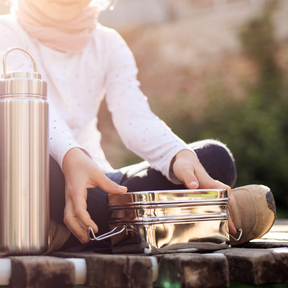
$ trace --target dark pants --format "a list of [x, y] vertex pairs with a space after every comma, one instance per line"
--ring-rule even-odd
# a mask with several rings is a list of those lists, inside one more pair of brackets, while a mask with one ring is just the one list
[[[218, 180], [232, 187], [235, 183], [236, 179], [236, 170], [234, 160], [232, 155], [225, 145], [220, 142], [213, 140], [204, 140], [190, 144], [196, 153], [200, 161], [208, 173], [213, 179]], [[158, 171], [151, 168], [148, 162], [145, 161], [122, 169], [113, 173], [106, 174], [110, 179], [128, 188], [128, 192], [158, 190], [166, 190], [185, 189], [184, 185], [176, 185], [172, 183]], [[50, 218], [63, 225], [65, 201], [65, 183], [64, 176], [61, 169], [55, 160], [51, 156], [50, 163]], [[107, 208], [107, 193], [98, 187], [88, 189], [87, 202], [87, 209], [91, 217], [99, 227], [98, 236], [109, 231], [108, 220], [109, 216]], [[63, 248], [70, 248], [78, 245], [82, 245], [72, 234]], [[93, 245], [93, 247], [104, 247], [109, 245], [109, 241], [104, 241], [96, 242], [96, 241], [88, 245]]]

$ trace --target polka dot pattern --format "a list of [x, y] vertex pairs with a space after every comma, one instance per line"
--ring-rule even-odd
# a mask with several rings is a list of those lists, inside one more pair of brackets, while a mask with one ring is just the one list
[[[114, 124], [120, 136], [127, 147], [144, 159], [149, 161], [152, 167], [160, 171], [169, 178], [169, 168], [171, 160], [178, 151], [189, 148], [185, 143], [172, 133], [165, 123], [151, 112], [146, 96], [141, 92], [137, 78], [138, 72], [133, 55], [120, 35], [113, 30], [99, 25], [94, 33], [93, 38], [81, 53], [65, 53], [48, 48], [34, 40], [30, 39], [20, 26], [0, 19], [0, 39], [6, 39], [0, 42], [0, 51], [6, 50], [8, 46], [20, 46], [30, 52], [37, 64], [39, 72], [48, 83], [48, 97], [50, 105], [49, 121], [50, 125], [50, 151], [53, 157], [61, 164], [64, 156], [68, 150], [74, 147], [80, 147], [88, 152], [102, 170], [106, 172], [113, 171], [105, 156], [100, 144], [101, 137], [100, 132], [96, 129], [99, 106], [105, 94], [108, 108], [112, 114]], [[31, 69], [31, 63], [22, 55], [16, 55], [12, 61], [12, 66], [21, 70]]]

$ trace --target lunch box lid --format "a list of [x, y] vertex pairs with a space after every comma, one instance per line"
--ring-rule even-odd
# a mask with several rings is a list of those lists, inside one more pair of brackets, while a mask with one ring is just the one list
[[129, 192], [122, 194], [114, 194], [108, 195], [108, 206], [110, 210], [133, 206], [134, 208], [139, 207], [166, 205], [221, 205], [228, 205], [228, 194], [227, 190], [223, 189], [184, 189], [180, 190], [165, 190], [151, 191]]

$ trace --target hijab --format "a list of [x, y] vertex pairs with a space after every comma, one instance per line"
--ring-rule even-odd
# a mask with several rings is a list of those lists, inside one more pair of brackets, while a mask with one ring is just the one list
[[[70, 19], [59, 19], [59, 11], [57, 11], [57, 15], [53, 13], [53, 9], [47, 13], [48, 10], [38, 4], [36, 5], [33, 3], [40, 0], [18, 0], [18, 5], [13, 7], [13, 11], [16, 15], [18, 22], [28, 34], [31, 37], [36, 39], [45, 45], [53, 49], [65, 52], [78, 52], [84, 49], [92, 37], [92, 34], [97, 24], [97, 20], [99, 13], [99, 8], [94, 4], [93, 6], [92, 2], [81, 9]], [[65, 12], [65, 2], [62, 0], [56, 0], [62, 3], [63, 14]]]

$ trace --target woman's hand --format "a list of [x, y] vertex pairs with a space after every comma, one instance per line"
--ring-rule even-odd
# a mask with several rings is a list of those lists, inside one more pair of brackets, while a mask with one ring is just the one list
[[[231, 188], [228, 186], [218, 181], [217, 181], [210, 177], [200, 162], [197, 157], [192, 151], [188, 150], [180, 150], [175, 156], [171, 163], [171, 168], [176, 177], [189, 189], [227, 189], [229, 197], [231, 193]], [[230, 217], [229, 222], [229, 230], [230, 234], [235, 235], [237, 232], [235, 227]]]
[[65, 196], [66, 202], [64, 212], [64, 222], [68, 228], [78, 239], [82, 243], [86, 243], [89, 241], [87, 233], [88, 227], [92, 227], [95, 233], [97, 233], [98, 229], [97, 225], [91, 218], [87, 210], [87, 188], [93, 188], [98, 186], [107, 193], [114, 194], [118, 194], [126, 192], [127, 188], [119, 185], [109, 179], [99, 168], [94, 161], [87, 156], [80, 148], [73, 148], [67, 152], [63, 160], [62, 166], [65, 178]]

